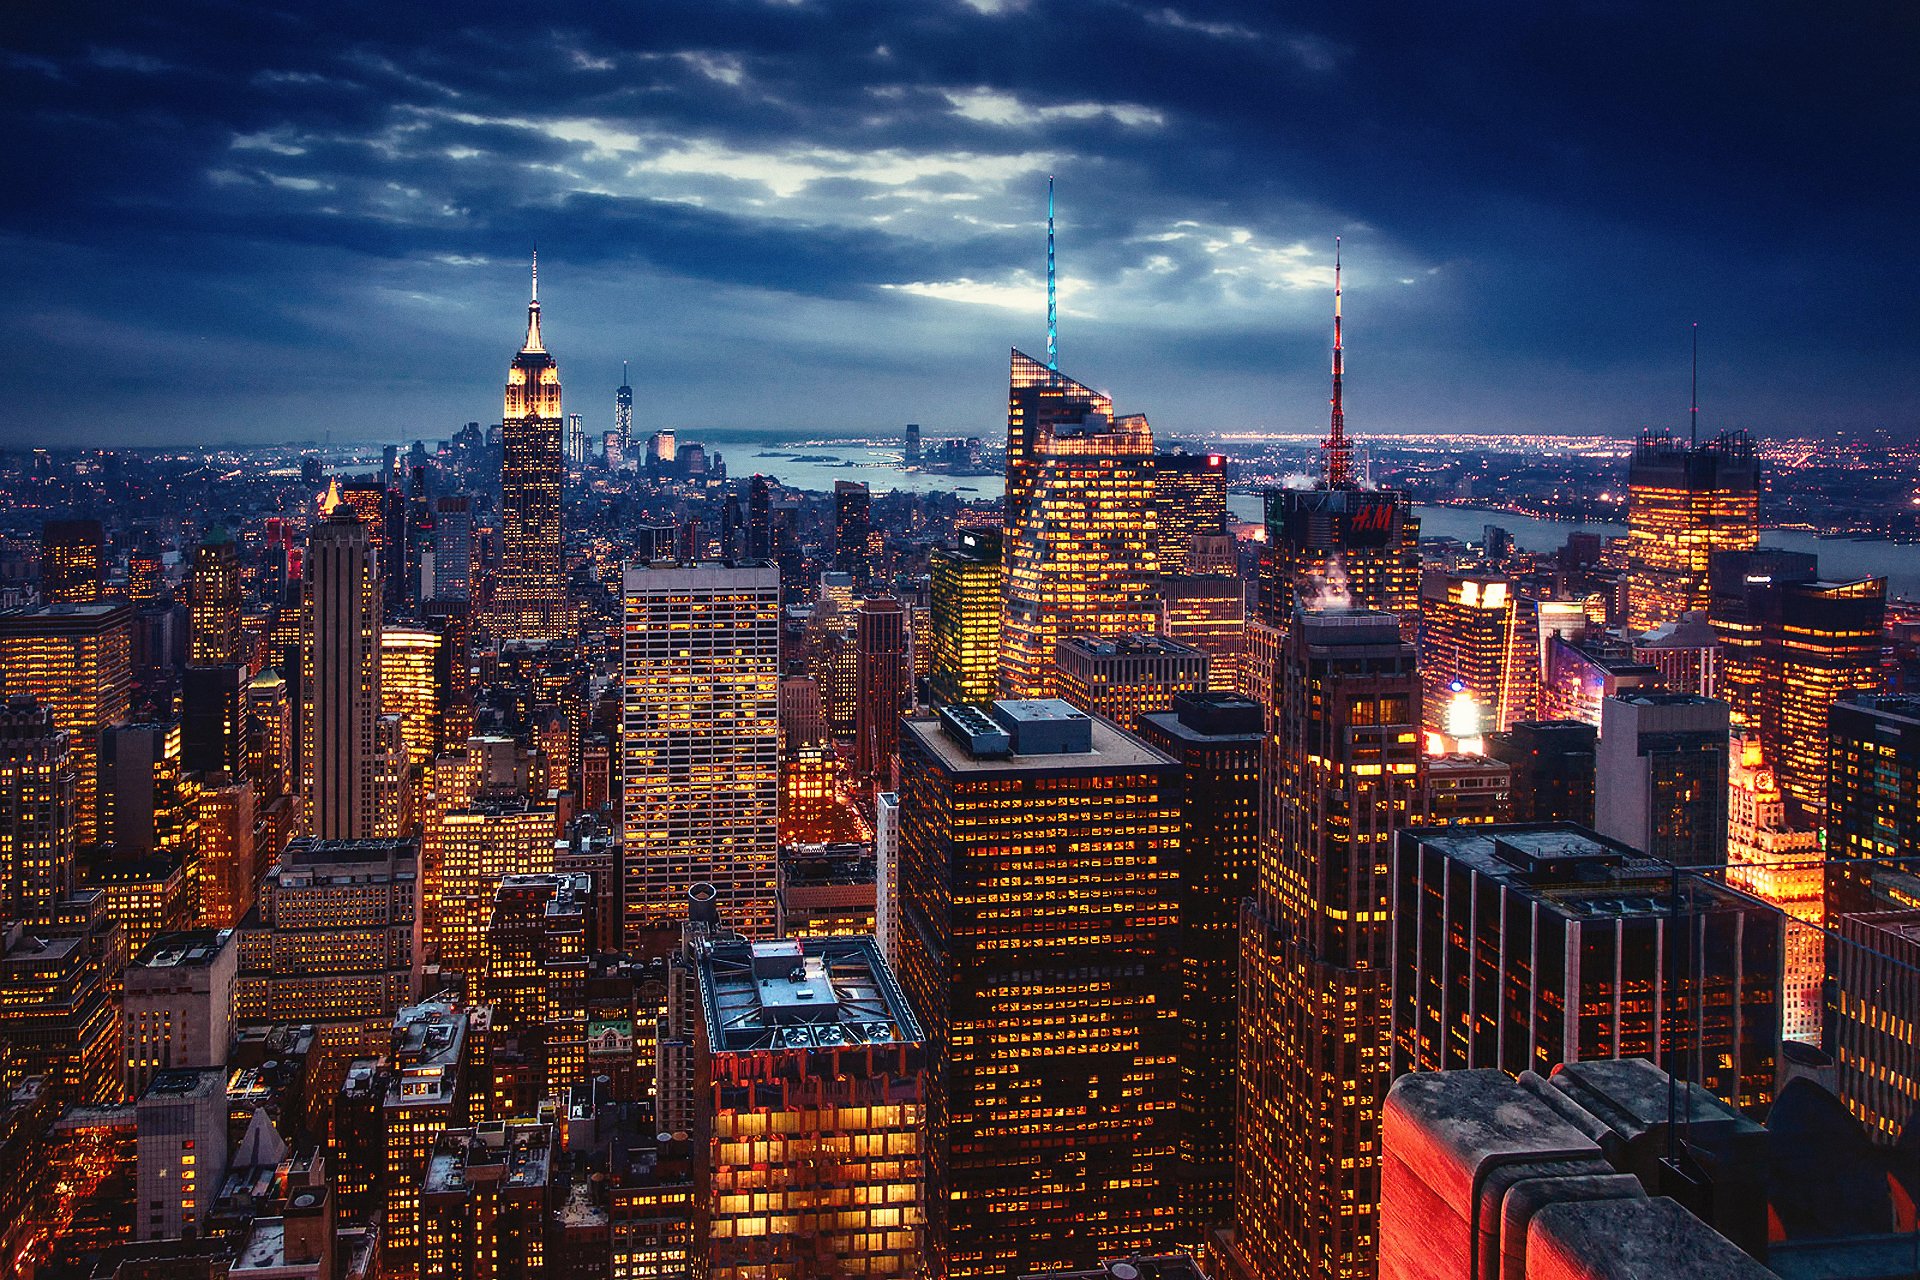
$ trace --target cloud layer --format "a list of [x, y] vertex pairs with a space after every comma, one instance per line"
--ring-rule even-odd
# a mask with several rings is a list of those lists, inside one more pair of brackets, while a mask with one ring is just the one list
[[837, 431], [993, 431], [1003, 411], [1004, 348], [1044, 344], [1044, 190], [1059, 177], [1062, 365], [1172, 432], [1312, 427], [1322, 415], [1332, 236], [1347, 242], [1350, 420], [1355, 429], [1625, 430], [1684, 417], [1687, 325], [1702, 323], [1704, 419], [1776, 433], [1914, 426], [1920, 394], [1910, 208], [1919, 115], [1914, 20], [1893, 6], [1835, 21], [1789, 6], [1346, 6], [1294, 16], [1271, 4], [867, 0], [520, 7], [201, 3], [33, 7], [0, 57], [16, 179], [0, 187], [0, 258], [12, 287], [0, 443], [144, 443], [431, 436], [498, 413], [498, 385], [520, 331], [527, 250], [540, 244], [547, 331], [573, 407], [605, 427], [620, 359], [632, 359], [642, 425], [797, 425]]

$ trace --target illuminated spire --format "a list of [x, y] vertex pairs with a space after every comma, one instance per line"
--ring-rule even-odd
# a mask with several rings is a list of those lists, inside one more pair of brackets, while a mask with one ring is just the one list
[[342, 504], [343, 500], [339, 490], [337, 477], [332, 477], [330, 481], [328, 490], [321, 500], [320, 511], [322, 515], [331, 516]]
[[623, 359], [623, 366], [622, 387], [626, 387], [630, 386], [630, 379], [628, 371], [629, 362]]
[[522, 348], [524, 352], [544, 352], [540, 330], [540, 305], [538, 301], [538, 263], [536, 246], [532, 255], [532, 284], [529, 311], [527, 336]]
[[1050, 370], [1057, 371], [1057, 324], [1054, 211], [1054, 178], [1050, 174], [1048, 183], [1047, 230], [1047, 284], [1048, 366]]
[[1336, 237], [1335, 287], [1334, 296], [1334, 340], [1332, 358], [1332, 382], [1330, 431], [1322, 446], [1325, 458], [1325, 480], [1328, 488], [1347, 488], [1353, 483], [1352, 448], [1345, 435], [1342, 397], [1343, 365], [1342, 304], [1340, 238]]

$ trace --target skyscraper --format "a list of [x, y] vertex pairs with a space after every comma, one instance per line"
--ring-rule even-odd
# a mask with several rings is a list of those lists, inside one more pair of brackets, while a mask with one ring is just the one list
[[1085, 711], [1105, 718], [1132, 732], [1142, 713], [1170, 711], [1179, 695], [1199, 692], [1209, 688], [1209, 655], [1158, 635], [1142, 635], [1074, 635], [1061, 638], [1055, 649], [1056, 682], [1060, 698]]
[[1681, 443], [1668, 434], [1647, 432], [1637, 442], [1629, 467], [1629, 567], [1628, 626], [1637, 634], [1692, 611], [1706, 611], [1710, 602], [1710, 561], [1716, 552], [1753, 550], [1758, 544], [1758, 466], [1753, 446], [1744, 432], [1724, 433], [1705, 445]]
[[[144, 855], [158, 851], [191, 860], [198, 841], [194, 826], [196, 782], [184, 776], [181, 728], [175, 721], [115, 724], [101, 734], [99, 789], [101, 839], [123, 854]], [[190, 887], [197, 874], [189, 868]]]
[[1782, 1038], [1816, 1046], [1822, 1045], [1825, 948], [1824, 856], [1819, 831], [1810, 825], [1795, 826], [1788, 821], [1784, 798], [1756, 738], [1736, 739], [1730, 761], [1727, 883], [1774, 905], [1786, 917], [1783, 984], [1780, 994], [1780, 1027]]
[[1104, 1257], [1167, 1251], [1173, 1242], [1178, 1182], [1180, 769], [1166, 754], [1055, 699], [945, 708], [936, 719], [904, 722], [899, 869], [901, 980], [925, 1024], [932, 1063], [927, 1126], [929, 1257], [935, 1275], [995, 1277], [1093, 1264]]
[[49, 710], [25, 696], [11, 699], [0, 713], [0, 917], [16, 919], [42, 914], [73, 891], [77, 819], [77, 780], [73, 763], [70, 734], [59, 728]]
[[1015, 698], [1050, 698], [1058, 688], [1053, 654], [1059, 639], [1078, 633], [1106, 634], [1152, 632], [1158, 624], [1153, 589], [1158, 567], [1158, 536], [1153, 507], [1154, 454], [1151, 428], [1143, 415], [1112, 418], [1110, 400], [1014, 351], [1012, 358], [1007, 486], [1008, 520], [1001, 690]]
[[1155, 586], [1159, 604], [1158, 634], [1206, 653], [1208, 657], [1208, 687], [1217, 692], [1240, 692], [1247, 626], [1245, 585], [1237, 570], [1227, 573], [1162, 574]]
[[746, 559], [758, 561], [772, 559], [774, 554], [772, 532], [771, 491], [767, 476], [756, 473], [750, 481], [747, 514]]
[[126, 719], [131, 707], [132, 608], [124, 603], [99, 603], [59, 604], [0, 611], [0, 686], [10, 696], [29, 695], [52, 713], [56, 725], [70, 734], [77, 785], [77, 836], [82, 845], [102, 839], [98, 799], [100, 741], [103, 730]]
[[897, 747], [900, 715], [910, 705], [909, 662], [905, 624], [907, 614], [898, 600], [890, 596], [862, 599], [856, 618], [857, 642], [855, 776], [861, 782], [888, 776], [891, 760]]
[[264, 880], [256, 905], [242, 923], [234, 1014], [238, 1022], [293, 1022], [314, 1024], [332, 1071], [343, 1072], [348, 1060], [385, 1052], [394, 1013], [409, 997], [416, 980], [420, 894], [418, 846], [414, 840], [319, 840], [303, 838], [290, 842]]
[[1816, 555], [1773, 548], [1759, 548], [1751, 551], [1721, 551], [1710, 556], [1708, 620], [1720, 642], [1720, 696], [1730, 702], [1732, 726], [1742, 734], [1759, 735], [1762, 719], [1762, 699], [1769, 677], [1766, 635], [1768, 619], [1782, 587], [1790, 583], [1811, 582], [1819, 577]]
[[1882, 888], [1881, 877], [1890, 866], [1909, 876], [1920, 871], [1920, 697], [1855, 694], [1845, 696], [1831, 707], [1828, 736], [1830, 762], [1826, 814], [1826, 850], [1833, 863], [1826, 872], [1826, 915], [1830, 922], [1843, 913], [1873, 912], [1896, 904]]
[[1814, 817], [1825, 811], [1828, 761], [1825, 737], [1830, 708], [1842, 697], [1856, 693], [1878, 693], [1881, 688], [1880, 653], [1887, 584], [1885, 578], [1863, 578], [1847, 582], [1817, 581], [1784, 584], [1775, 594], [1776, 605], [1769, 612], [1764, 634], [1760, 737], [1784, 795]]
[[441, 649], [448, 639], [436, 628], [415, 625], [383, 626], [379, 654], [382, 713], [400, 716], [402, 737], [410, 764], [424, 765], [441, 749], [446, 708], [445, 677], [449, 664]]
[[1402, 640], [1396, 615], [1370, 610], [1297, 611], [1288, 630], [1277, 679], [1275, 730], [1268, 737], [1262, 763], [1263, 831], [1258, 889], [1242, 913], [1235, 1230], [1220, 1243], [1229, 1275], [1251, 1277], [1357, 1277], [1373, 1275], [1380, 1107], [1389, 1079], [1391, 841], [1415, 804], [1421, 688], [1413, 647]]
[[1140, 715], [1138, 735], [1181, 765], [1180, 953], [1182, 972], [1180, 1014], [1180, 1243], [1196, 1248], [1212, 1228], [1232, 1220], [1237, 1049], [1237, 990], [1240, 959], [1240, 907], [1257, 883], [1260, 797], [1259, 764], [1265, 721], [1259, 704], [1236, 694], [1201, 693], [1176, 695], [1171, 710]]
[[1225, 458], [1217, 454], [1194, 455], [1183, 452], [1157, 455], [1154, 460], [1154, 498], [1156, 526], [1159, 538], [1158, 559], [1162, 573], [1195, 572], [1195, 537], [1225, 535], [1227, 528]]
[[[1266, 543], [1260, 565], [1260, 598], [1256, 612], [1258, 625], [1273, 631], [1285, 631], [1298, 607], [1353, 607], [1385, 611], [1402, 617], [1402, 634], [1411, 639], [1417, 619], [1420, 570], [1419, 521], [1405, 492], [1364, 486], [1354, 463], [1352, 443], [1345, 434], [1343, 398], [1344, 358], [1339, 250], [1336, 240], [1334, 331], [1330, 428], [1322, 445], [1323, 471], [1315, 484], [1269, 489], [1265, 496]], [[1256, 677], [1255, 686], [1265, 689], [1270, 682]], [[1277, 657], [1278, 647], [1269, 643], [1265, 650]]]
[[1604, 699], [1599, 737], [1595, 800], [1596, 828], [1600, 833], [1651, 856], [1685, 867], [1726, 864], [1729, 766], [1728, 704], [1699, 695], [1636, 691]]
[[1549, 1074], [1564, 1061], [1649, 1056], [1739, 1108], [1765, 1108], [1774, 1089], [1782, 935], [1777, 911], [1699, 876], [1674, 878], [1670, 864], [1570, 824], [1403, 830], [1395, 850], [1393, 978], [1394, 1072], [1474, 1068]]
[[1506, 730], [1514, 722], [1530, 718], [1534, 707], [1534, 677], [1537, 672], [1537, 641], [1508, 580], [1484, 575], [1447, 574], [1428, 577], [1422, 598], [1421, 667], [1424, 683], [1424, 726], [1429, 733], [1458, 740]]
[[434, 498], [431, 590], [428, 594], [435, 600], [467, 600], [470, 595], [473, 549], [473, 533], [471, 499], [463, 495]]
[[542, 343], [536, 255], [526, 337], [511, 365], [505, 391], [502, 424], [502, 563], [495, 598], [496, 630], [506, 639], [556, 639], [564, 635], [564, 557], [561, 515], [561, 489], [566, 467], [563, 448], [562, 394], [557, 365]]
[[123, 1086], [120, 979], [126, 960], [122, 933], [107, 914], [105, 894], [89, 888], [59, 904], [57, 909], [32, 922], [15, 919], [0, 921], [0, 1044], [8, 1045], [11, 1071], [42, 1076], [60, 1102], [82, 1105], [119, 1101]]
[[617, 435], [622, 455], [626, 455], [631, 451], [632, 435], [633, 391], [628, 373], [628, 362], [623, 361], [622, 383], [616, 390], [614, 421], [614, 430]]
[[325, 840], [366, 839], [377, 835], [379, 724], [381, 713], [380, 652], [382, 625], [380, 571], [366, 528], [344, 502], [329, 510], [311, 532], [303, 568], [307, 601], [303, 650], [301, 740], [306, 829]]
[[524, 796], [479, 798], [447, 811], [434, 810], [427, 819], [423, 845], [422, 956], [475, 981], [482, 975], [487, 955], [487, 932], [502, 879], [511, 874], [540, 874], [553, 872], [555, 841], [561, 834], [555, 809], [532, 804]]
[[774, 927], [777, 832], [780, 601], [778, 571], [770, 566], [734, 567], [713, 563], [687, 567], [666, 564], [627, 567], [623, 580], [625, 617], [622, 764], [626, 948], [642, 951], [647, 937], [677, 927], [690, 885], [714, 884], [728, 924], [752, 936], [768, 936]]
[[702, 1065], [694, 1131], [706, 1146], [698, 1220], [710, 1280], [750, 1280], [776, 1273], [799, 1280], [844, 1276], [909, 1277], [922, 1273], [928, 1053], [920, 1027], [872, 938], [846, 937], [752, 942], [724, 935], [695, 943]]
[[97, 602], [103, 594], [104, 572], [104, 538], [102, 526], [98, 519], [49, 520], [42, 525], [40, 576], [40, 591], [43, 602], [79, 604]]
[[928, 680], [931, 699], [937, 706], [958, 703], [986, 704], [998, 694], [1003, 567], [1002, 535], [995, 529], [959, 529], [955, 549], [935, 548], [929, 557], [931, 631]]
[[1836, 1043], [1839, 1094], [1874, 1139], [1887, 1145], [1899, 1142], [1920, 1105], [1920, 1057], [1911, 1028], [1912, 1013], [1920, 1003], [1920, 910], [1906, 909], [1843, 914], [1832, 923], [1838, 935]]
[[191, 773], [224, 771], [239, 777], [245, 770], [247, 723], [246, 704], [247, 668], [232, 662], [208, 666], [190, 666], [182, 673], [180, 700], [183, 769]]
[[189, 578], [189, 665], [214, 665], [235, 662], [239, 655], [241, 608], [240, 571], [237, 550], [230, 533], [223, 526], [215, 525], [195, 550]]
[[1593, 821], [1597, 744], [1596, 726], [1582, 721], [1528, 721], [1514, 724], [1507, 733], [1488, 736], [1487, 755], [1510, 766], [1510, 813], [1515, 823], [1573, 822], [1591, 828]]
[[836, 571], [852, 574], [856, 587], [865, 587], [872, 575], [870, 501], [869, 487], [864, 482], [836, 481], [833, 490], [835, 517], [834, 566]]

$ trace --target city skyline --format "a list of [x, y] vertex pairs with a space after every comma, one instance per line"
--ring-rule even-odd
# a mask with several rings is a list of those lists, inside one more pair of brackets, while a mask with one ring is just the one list
[[[1754, 20], [1733, 40], [1710, 18], [1623, 14], [1577, 27], [1489, 10], [1468, 19], [1389, 24], [1367, 11], [1280, 21], [1252, 7], [1028, 6], [971, 1], [905, 16], [823, 4], [660, 14], [646, 33], [561, 6], [511, 67], [494, 32], [421, 14], [318, 27], [296, 9], [230, 16], [70, 14], [17, 37], [6, 89], [37, 184], [0, 209], [0, 250], [18, 284], [12, 326], [50, 358], [11, 386], [7, 445], [87, 437], [129, 444], [429, 435], [483, 417], [522, 260], [536, 241], [548, 250], [550, 303], [592, 432], [611, 426], [616, 363], [633, 361], [635, 431], [780, 422], [873, 435], [911, 418], [953, 435], [988, 432], [998, 414], [992, 351], [1044, 336], [1044, 185], [1058, 176], [1062, 358], [1170, 432], [1314, 428], [1324, 393], [1331, 238], [1346, 236], [1356, 433], [1452, 429], [1632, 430], [1684, 423], [1688, 325], [1702, 323], [1703, 429], [1904, 430], [1917, 399], [1914, 379], [1893, 355], [1912, 343], [1897, 174], [1913, 148], [1879, 99], [1911, 26]], [[210, 363], [216, 387], [187, 422], [163, 411]], [[853, 383], [869, 408], [831, 409], [829, 389]]]

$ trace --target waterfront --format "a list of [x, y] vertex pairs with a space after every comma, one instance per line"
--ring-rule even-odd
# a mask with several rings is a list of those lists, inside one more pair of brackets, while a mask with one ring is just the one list
[[[1762, 530], [1761, 546], [1817, 554], [1823, 577], [1848, 579], [1865, 576], [1887, 577], [1889, 598], [1920, 600], [1920, 546], [1873, 540], [1824, 539], [1804, 530]], [[1425, 505], [1416, 507], [1423, 537], [1449, 537], [1469, 542], [1479, 542], [1488, 524], [1506, 528], [1518, 548], [1537, 552], [1552, 551], [1564, 546], [1569, 534], [1579, 529], [1609, 537], [1625, 536], [1627, 529], [1622, 524], [1560, 522], [1484, 508]], [[1261, 498], [1257, 494], [1230, 494], [1229, 507], [1242, 520], [1259, 520]]]

